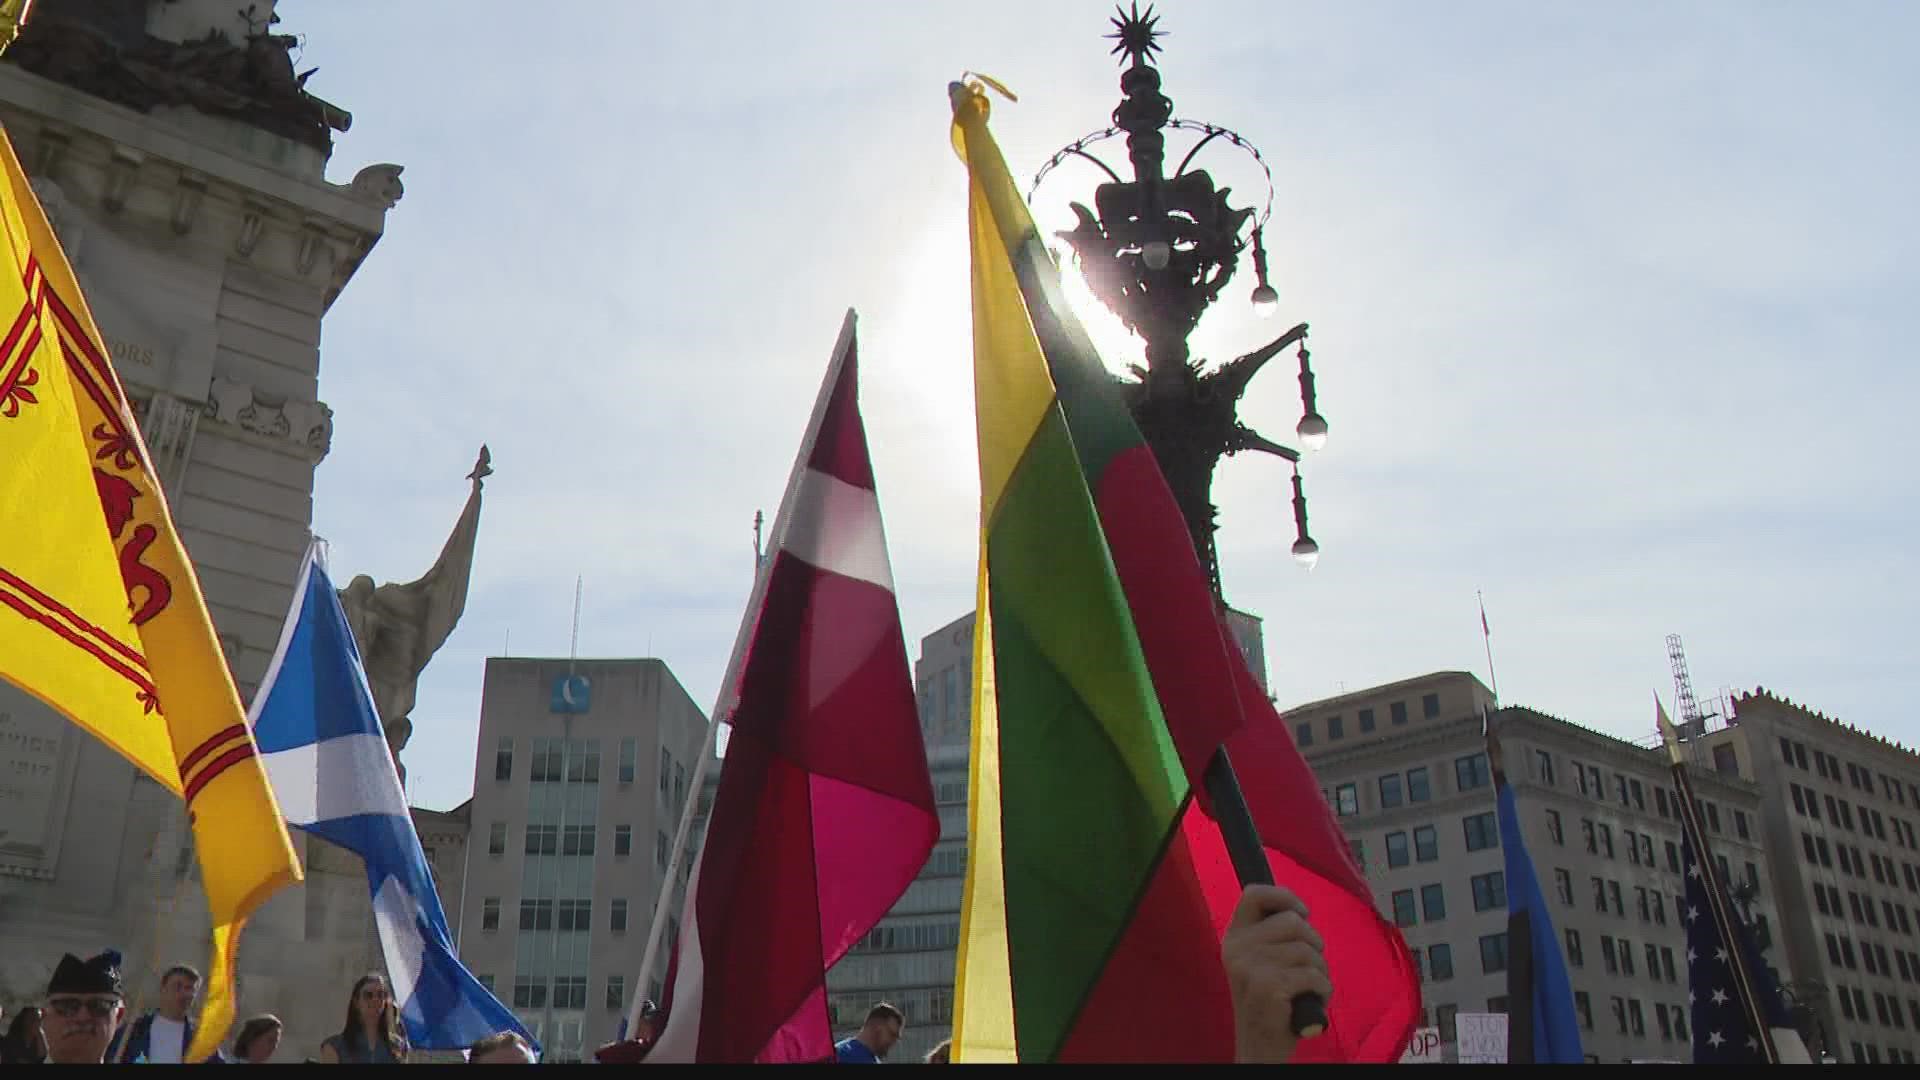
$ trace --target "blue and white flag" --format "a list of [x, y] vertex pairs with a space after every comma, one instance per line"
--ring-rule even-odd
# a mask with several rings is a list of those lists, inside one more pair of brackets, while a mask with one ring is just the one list
[[430, 1050], [458, 1050], [492, 1034], [513, 1031], [533, 1042], [530, 1031], [460, 963], [387, 744], [356, 644], [325, 567], [324, 545], [316, 540], [309, 549], [275, 656], [249, 710], [249, 721], [286, 823], [360, 855], [366, 864], [375, 919], [396, 1003], [412, 1046]]

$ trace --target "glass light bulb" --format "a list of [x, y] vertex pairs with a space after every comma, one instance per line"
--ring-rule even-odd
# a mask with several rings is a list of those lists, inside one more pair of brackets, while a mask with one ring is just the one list
[[1251, 295], [1251, 301], [1257, 316], [1263, 318], [1270, 318], [1278, 311], [1278, 292], [1269, 284], [1263, 283], [1255, 287]]
[[1170, 260], [1172, 247], [1166, 241], [1154, 240], [1143, 245], [1141, 251], [1142, 261], [1148, 269], [1157, 271], [1165, 269]]
[[1319, 547], [1315, 541], [1310, 538], [1301, 538], [1292, 545], [1291, 552], [1296, 561], [1307, 570], [1312, 570], [1316, 564], [1319, 557]]
[[1304, 448], [1310, 452], [1322, 450], [1328, 441], [1328, 423], [1318, 413], [1309, 413], [1301, 419], [1296, 428], [1296, 434]]

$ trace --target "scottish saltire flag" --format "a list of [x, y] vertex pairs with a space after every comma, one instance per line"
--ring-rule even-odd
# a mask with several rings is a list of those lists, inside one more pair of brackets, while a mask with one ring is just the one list
[[461, 1049], [491, 1034], [513, 1030], [532, 1042], [531, 1033], [458, 961], [424, 854], [412, 823], [355, 642], [324, 564], [324, 545], [316, 540], [308, 552], [275, 656], [249, 711], [249, 721], [286, 823], [360, 855], [365, 860], [376, 922], [395, 999], [412, 1046], [435, 1050]]
[[1499, 741], [1488, 717], [1486, 739], [1496, 790], [1496, 810], [1504, 865], [1503, 878], [1509, 915], [1508, 934], [1509, 1064], [1583, 1063], [1585, 1059], [1574, 999], [1559, 940], [1522, 835], [1515, 795], [1506, 778]]

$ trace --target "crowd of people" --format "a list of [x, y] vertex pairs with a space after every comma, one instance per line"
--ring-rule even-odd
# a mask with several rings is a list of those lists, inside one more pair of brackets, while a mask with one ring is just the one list
[[[17, 1010], [0, 1039], [0, 1064], [182, 1063], [196, 1036], [191, 1012], [202, 978], [191, 966], [175, 965], [162, 974], [157, 1005], [128, 1022], [120, 955], [109, 950], [86, 960], [65, 954], [51, 976], [43, 1004]], [[1296, 1039], [1290, 1028], [1291, 1002], [1304, 991], [1331, 997], [1320, 937], [1306, 921], [1307, 909], [1286, 889], [1255, 885], [1247, 889], [1224, 935], [1221, 954], [1232, 998], [1239, 1060], [1246, 1063], [1281, 1063], [1290, 1059]], [[385, 1064], [408, 1062], [411, 1048], [386, 978], [369, 972], [353, 984], [340, 1032], [326, 1038], [308, 1063]], [[879, 1002], [870, 1009], [859, 1031], [834, 1045], [833, 1061], [843, 1064], [881, 1064], [900, 1039], [907, 1019], [894, 1005]], [[230, 1044], [216, 1053], [207, 1063], [268, 1063], [280, 1048], [283, 1025], [277, 1017], [263, 1013], [240, 1022]], [[646, 1059], [666, 1020], [661, 1010], [649, 1000], [639, 1008], [639, 1023], [629, 1037], [600, 1047], [593, 1056], [601, 1064], [632, 1064]], [[471, 1064], [536, 1064], [535, 1050], [518, 1033], [502, 1031], [469, 1046], [464, 1059]], [[950, 1042], [942, 1042], [923, 1058], [927, 1064], [949, 1064]]]

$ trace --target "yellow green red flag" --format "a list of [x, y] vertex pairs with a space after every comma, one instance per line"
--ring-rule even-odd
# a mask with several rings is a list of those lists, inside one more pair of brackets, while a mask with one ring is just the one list
[[202, 1060], [217, 1048], [235, 1016], [233, 965], [243, 921], [274, 892], [302, 876], [191, 565], [173, 525], [161, 486], [90, 312], [9, 140], [0, 133], [0, 231], [5, 241], [0, 263], [0, 674], [118, 751], [188, 803], [213, 928], [205, 1002], [189, 1060]]

